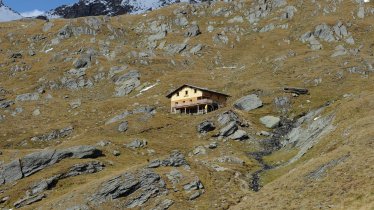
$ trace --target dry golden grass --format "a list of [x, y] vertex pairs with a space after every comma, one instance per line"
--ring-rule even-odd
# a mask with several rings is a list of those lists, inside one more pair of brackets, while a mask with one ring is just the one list
[[[63, 40], [49, 53], [41, 52], [45, 44], [55, 36], [58, 30], [68, 23], [79, 25], [84, 19], [68, 20], [53, 20], [54, 25], [50, 32], [42, 33], [43, 21], [27, 20], [0, 24], [0, 36], [1, 42], [0, 65], [0, 86], [12, 91], [6, 98], [14, 99], [16, 95], [34, 91], [40, 78], [56, 80], [72, 67], [73, 59], [78, 56], [71, 54], [82, 48], [94, 47], [97, 51], [99, 40], [105, 41], [109, 33], [106, 24], [125, 31], [125, 36], [110, 41], [109, 49], [118, 53], [114, 60], [98, 57], [99, 65], [93, 65], [87, 71], [87, 76], [93, 76], [101, 67], [106, 74], [112, 66], [128, 65], [130, 69], [138, 69], [141, 74], [141, 82], [152, 84], [159, 80], [158, 85], [138, 97], [136, 91], [125, 97], [113, 97], [114, 85], [106, 79], [93, 87], [77, 91], [57, 90], [46, 90], [54, 98], [49, 101], [43, 100], [15, 104], [12, 109], [20, 106], [25, 110], [14, 118], [1, 109], [0, 114], [6, 114], [6, 120], [0, 123], [1, 160], [5, 162], [43, 148], [64, 148], [76, 145], [93, 145], [102, 140], [110, 140], [113, 144], [103, 150], [106, 156], [98, 159], [108, 166], [100, 173], [66, 179], [59, 182], [56, 188], [48, 192], [47, 198], [27, 208], [34, 209], [40, 207], [47, 209], [58, 208], [54, 204], [64, 202], [68, 205], [81, 202], [85, 193], [90, 192], [103, 181], [126, 170], [132, 170], [146, 165], [148, 160], [165, 157], [173, 150], [178, 149], [187, 155], [197, 146], [208, 144], [213, 139], [208, 136], [198, 137], [195, 125], [208, 118], [214, 118], [223, 111], [231, 108], [236, 99], [250, 93], [258, 93], [265, 106], [250, 113], [237, 112], [251, 124], [247, 131], [252, 134], [265, 129], [258, 119], [267, 114], [278, 115], [273, 105], [274, 97], [285, 95], [281, 89], [285, 86], [307, 87], [311, 94], [292, 98], [292, 110], [289, 114], [292, 118], [322, 105], [329, 101], [335, 102], [325, 112], [335, 112], [334, 123], [336, 130], [324, 138], [299, 161], [291, 165], [266, 172], [262, 181], [267, 184], [257, 194], [248, 189], [249, 174], [259, 168], [258, 163], [245, 154], [258, 148], [255, 134], [253, 142], [220, 142], [217, 149], [208, 151], [208, 155], [187, 158], [191, 165], [192, 176], [199, 176], [207, 191], [196, 201], [188, 202], [182, 192], [170, 193], [168, 197], [176, 201], [171, 209], [226, 209], [234, 205], [233, 209], [314, 209], [318, 208], [353, 209], [373, 209], [374, 195], [372, 141], [374, 136], [373, 113], [374, 89], [373, 80], [370, 73], [365, 77], [347, 72], [344, 68], [361, 64], [361, 58], [372, 59], [374, 37], [368, 35], [366, 30], [374, 20], [373, 15], [361, 20], [352, 20], [350, 11], [356, 7], [350, 2], [344, 2], [339, 10], [326, 16], [310, 16], [315, 9], [309, 2], [305, 2], [302, 11], [298, 11], [295, 19], [288, 21], [290, 29], [286, 30], [277, 29], [266, 33], [254, 33], [247, 22], [238, 24], [245, 32], [240, 38], [240, 42], [235, 41], [235, 35], [227, 32], [230, 41], [228, 45], [215, 45], [211, 37], [227, 25], [228, 18], [205, 16], [201, 17], [189, 16], [189, 22], [197, 21], [203, 34], [188, 40], [189, 46], [203, 42], [205, 46], [201, 56], [165, 56], [162, 50], [155, 50], [156, 57], [149, 59], [150, 65], [146, 66], [138, 63], [129, 63], [128, 53], [133, 50], [142, 51], [137, 45], [146, 37], [145, 33], [138, 34], [133, 30], [139, 23], [157, 20], [159, 15], [165, 16], [165, 21], [173, 21], [172, 11], [179, 6], [175, 5], [149, 13], [146, 17], [126, 15], [112, 18], [103, 26], [94, 43], [90, 42], [91, 36], [84, 35]], [[189, 83], [225, 92], [231, 95], [228, 107], [202, 116], [169, 115], [169, 102], [165, 95], [174, 88], [185, 83]], [[339, 20], [353, 23], [349, 29], [357, 43], [347, 48], [355, 48], [363, 44], [359, 58], [352, 56], [330, 57], [337, 43], [322, 43], [325, 50], [313, 51], [297, 40], [299, 36], [323, 22], [333, 25]], [[31, 183], [64, 170], [80, 160], [64, 160], [57, 164], [18, 182], [14, 187], [4, 186], [7, 191], [2, 196], [10, 195], [11, 200], [4, 205], [9, 208], [25, 191]], [[104, 125], [108, 119], [126, 110], [133, 110], [138, 105], [156, 105], [158, 114], [144, 122], [139, 120], [143, 115], [128, 116], [129, 130], [122, 135], [117, 132], [118, 123]], [[72, 124], [76, 129], [71, 137], [48, 143], [31, 143], [30, 137]], [[233, 155], [247, 162], [244, 166], [221, 164], [231, 170], [217, 173], [200, 161], [212, 161], [221, 155]], [[328, 171], [321, 180], [313, 181], [306, 179], [306, 175], [323, 164], [348, 153], [349, 159]], [[43, 34], [47, 39], [35, 44], [37, 55], [33, 57], [27, 55], [28, 42], [26, 38], [36, 34]], [[296, 152], [281, 150], [264, 159], [270, 163], [284, 163]], [[166, 44], [184, 42], [183, 34], [185, 29], [174, 26], [166, 38]], [[148, 148], [134, 151], [122, 146], [137, 138], [148, 140]], [[9, 67], [22, 62], [33, 65], [30, 71], [16, 73], [14, 77], [9, 76]], [[72, 57], [71, 62], [51, 61], [53, 53], [65, 50], [69, 50], [63, 57]], [[287, 54], [291, 50], [297, 54], [293, 57], [288, 57], [278, 69], [274, 70], [274, 59]], [[23, 51], [24, 59], [13, 63], [8, 59], [10, 51]], [[77, 98], [82, 99], [82, 107], [70, 111], [69, 102]], [[209, 21], [216, 21], [215, 30], [212, 34], [205, 31]], [[205, 9], [208, 13], [227, 4], [219, 3]], [[276, 14], [261, 22], [258, 28], [271, 22]], [[222, 65], [213, 64], [216, 55], [222, 56]], [[37, 107], [42, 111], [40, 116], [32, 116], [32, 111]], [[156, 169], [161, 175], [170, 172], [170, 168]], [[322, 83], [316, 86], [311, 81], [322, 77]], [[118, 158], [110, 153], [115, 149], [122, 153]], [[320, 56], [308, 63], [304, 59], [317, 55]], [[156, 154], [148, 154], [147, 149], [154, 149]], [[343, 72], [343, 78], [337, 78], [338, 72]], [[341, 97], [348, 93], [353, 95], [348, 98]], [[180, 65], [172, 66], [171, 59]], [[235, 69], [221, 68], [236, 65]], [[8, 40], [11, 32], [14, 39]], [[346, 61], [350, 61], [347, 66], [342, 65]], [[283, 40], [291, 40], [289, 45]], [[182, 65], [190, 61], [191, 65]], [[281, 20], [279, 24], [287, 23]]]

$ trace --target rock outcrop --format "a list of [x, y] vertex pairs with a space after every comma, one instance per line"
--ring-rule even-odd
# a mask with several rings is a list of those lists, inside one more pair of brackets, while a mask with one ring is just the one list
[[251, 94], [243, 97], [236, 101], [234, 105], [237, 109], [246, 111], [250, 111], [257, 108], [261, 107], [263, 105], [261, 100], [257, 95], [253, 94]]
[[29, 176], [47, 167], [55, 164], [66, 158], [75, 158], [80, 159], [91, 158], [95, 158], [101, 156], [102, 154], [101, 150], [99, 150], [92, 146], [76, 146], [71, 148], [55, 150], [44, 150], [37, 152], [29, 154], [19, 159], [14, 160], [11, 162], [3, 166], [2, 170], [0, 172], [0, 184], [9, 183]]
[[126, 201], [124, 202], [126, 208], [132, 208], [137, 207], [143, 204], [153, 197], [158, 196], [166, 192], [166, 186], [164, 182], [158, 174], [148, 169], [143, 169], [133, 172], [126, 172], [118, 176], [112, 178], [102, 183], [97, 189], [97, 190], [89, 199], [90, 202], [96, 203], [100, 204], [106, 201], [117, 199], [124, 197]]

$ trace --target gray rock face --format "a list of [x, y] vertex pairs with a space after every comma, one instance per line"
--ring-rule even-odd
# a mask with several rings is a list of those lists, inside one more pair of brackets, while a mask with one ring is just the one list
[[292, 19], [297, 11], [296, 7], [292, 6], [286, 6], [283, 11], [285, 12], [282, 14], [282, 18], [285, 19]]
[[360, 17], [358, 18], [363, 19], [365, 16], [365, 7], [364, 6], [360, 6], [357, 12], [357, 17]]
[[194, 24], [190, 26], [187, 30], [184, 35], [186, 37], [194, 37], [199, 35], [200, 33], [201, 35], [201, 32], [198, 25]]
[[275, 29], [275, 25], [273, 23], [269, 23], [271, 24], [265, 25], [262, 29], [261, 28], [259, 32], [262, 33], [271, 31]]
[[265, 116], [260, 118], [260, 122], [266, 126], [268, 128], [274, 128], [278, 126], [279, 126], [280, 122], [280, 118], [279, 117], [269, 116]]
[[240, 120], [237, 114], [234, 112], [230, 110], [225, 112], [224, 112], [218, 115], [217, 120], [219, 124], [220, 125], [222, 126], [227, 124], [228, 123], [232, 121], [239, 122], [240, 122]]
[[230, 136], [232, 134], [238, 130], [238, 126], [237, 126], [236, 122], [232, 121], [228, 123], [225, 127], [221, 128], [221, 130], [219, 132], [219, 136], [226, 137]]
[[285, 96], [279, 96], [281, 97], [277, 97], [274, 99], [274, 103], [276, 108], [277, 109], [281, 112], [283, 113], [287, 112], [290, 108], [291, 107], [291, 103], [289, 97]]
[[341, 37], [345, 37], [348, 36], [348, 31], [345, 25], [343, 25], [343, 23], [339, 21], [334, 27], [333, 25], [333, 29], [336, 35], [341, 38]]
[[3, 108], [7, 108], [14, 104], [14, 101], [8, 100], [4, 100], [6, 101], [0, 101], [0, 108], [5, 109]]
[[77, 164], [73, 165], [68, 171], [62, 174], [61, 178], [66, 178], [80, 175], [85, 174], [90, 174], [99, 172], [103, 170], [105, 166], [104, 164], [98, 161], [90, 161], [92, 162]]
[[243, 23], [244, 21], [243, 17], [241, 16], [236, 16], [233, 18], [229, 19], [231, 20], [226, 21], [231, 24], [234, 23]]
[[213, 42], [216, 44], [224, 44], [224, 45], [228, 44], [229, 40], [228, 36], [223, 32], [221, 33], [216, 34], [213, 38]]
[[174, 201], [169, 199], [166, 199], [162, 201], [155, 206], [156, 207], [151, 210], [166, 210], [170, 208], [174, 203]]
[[202, 195], [204, 191], [204, 187], [201, 181], [196, 177], [194, 181], [191, 182], [184, 185], [183, 188], [183, 189], [189, 193], [193, 193], [189, 195], [189, 200], [194, 200]]
[[89, 56], [84, 56], [82, 57], [81, 57], [77, 59], [73, 62], [73, 67], [77, 69], [84, 68], [88, 66], [90, 64], [91, 60]]
[[204, 121], [197, 126], [197, 130], [198, 132], [203, 134], [211, 131], [215, 129], [215, 126], [213, 122], [208, 120], [207, 120], [205, 121]]
[[187, 44], [183, 43], [179, 44], [168, 44], [168, 45], [164, 47], [165, 52], [170, 55], [173, 55], [178, 54], [185, 50], [187, 46]]
[[234, 105], [237, 109], [246, 111], [250, 111], [254, 109], [258, 108], [262, 106], [262, 102], [258, 96], [254, 94], [250, 94], [252, 95], [245, 96], [236, 101]]
[[195, 180], [191, 182], [184, 185], [183, 188], [186, 191], [190, 191], [195, 190], [204, 189], [204, 187], [201, 181], [197, 178]]
[[309, 42], [310, 46], [311, 49], [314, 50], [321, 50], [323, 46], [321, 45], [319, 41], [314, 38], [314, 35], [310, 40]]
[[92, 146], [77, 146], [69, 148], [58, 150], [44, 150], [37, 152], [29, 154], [25, 156], [19, 160], [15, 160], [3, 166], [3, 167], [0, 171], [0, 184], [9, 183], [31, 175], [37, 172], [66, 158], [76, 158], [80, 159], [89, 158], [95, 158], [102, 155], [101, 151]]
[[161, 165], [164, 166], [169, 166], [176, 167], [185, 166], [189, 164], [187, 162], [184, 155], [178, 151], [174, 151], [170, 154], [169, 158], [167, 158], [161, 161]]
[[41, 135], [37, 136], [31, 138], [31, 141], [49, 141], [58, 139], [66, 137], [72, 134], [74, 130], [73, 126], [68, 126], [68, 127], [60, 129], [54, 130], [46, 134]]
[[0, 172], [0, 184], [7, 183], [9, 183], [20, 179], [23, 178], [23, 174], [21, 170], [21, 167], [20, 162], [17, 158], [16, 160], [14, 160], [9, 163], [2, 166], [2, 170]]
[[86, 26], [85, 27], [81, 26], [76, 27], [71, 25], [66, 25], [58, 31], [57, 36], [58, 39], [67, 39], [73, 36], [88, 35], [96, 35], [96, 30]]
[[193, 155], [206, 155], [207, 154], [206, 150], [204, 146], [200, 146], [196, 147], [193, 151]]
[[37, 93], [25, 93], [27, 94], [17, 95], [16, 97], [16, 101], [34, 101], [39, 100], [39, 94]]
[[84, 17], [84, 22], [91, 28], [92, 28], [96, 30], [100, 29], [102, 25], [102, 22], [100, 18], [98, 17], [86, 17], [85, 19]]
[[40, 193], [50, 189], [57, 183], [61, 176], [60, 174], [43, 180], [39, 182], [34, 184], [30, 187], [30, 191], [29, 191], [31, 195], [36, 195]]
[[136, 70], [132, 70], [127, 73], [117, 78], [114, 78], [115, 86], [116, 84], [115, 92], [115, 96], [120, 97], [130, 94], [132, 91], [140, 85], [140, 73]]
[[289, 163], [292, 163], [296, 161], [300, 158], [322, 138], [325, 135], [331, 132], [334, 128], [332, 122], [335, 115], [331, 114], [321, 117], [316, 117], [321, 114], [324, 109], [324, 107], [310, 112], [308, 114], [298, 119], [293, 128], [287, 135], [284, 141], [281, 142], [283, 147], [295, 147], [299, 149], [299, 153], [289, 160]]
[[309, 173], [307, 176], [309, 179], [313, 179], [317, 180], [322, 178], [326, 173], [328, 170], [334, 167], [343, 162], [347, 159], [349, 158], [349, 154], [347, 155], [345, 155], [337, 159], [332, 160], [322, 165], [315, 170]]
[[127, 148], [135, 149], [145, 147], [147, 145], [147, 141], [145, 140], [139, 140], [137, 139], [126, 145]]
[[98, 188], [96, 192], [91, 196], [89, 200], [95, 203], [102, 203], [108, 200], [116, 199], [124, 196], [126, 200], [125, 205], [128, 208], [133, 208], [141, 205], [148, 201], [152, 197], [159, 195], [166, 191], [166, 187], [164, 182], [159, 175], [152, 171], [147, 169], [137, 171], [133, 172], [127, 172], [122, 174], [102, 183]]
[[120, 123], [117, 130], [122, 133], [123, 132], [127, 131], [128, 129], [128, 122], [126, 121], [121, 123]]
[[165, 38], [167, 33], [165, 31], [161, 31], [155, 34], [150, 35], [148, 38], [148, 42], [153, 42], [161, 40]]
[[150, 168], [155, 168], [160, 167], [162, 162], [160, 161], [162, 160], [157, 159], [155, 160], [150, 161], [147, 167]]
[[153, 106], [141, 106], [139, 107], [138, 107], [134, 109], [133, 109], [132, 113], [135, 114], [143, 114], [152, 115], [156, 113], [156, 108]]
[[43, 194], [39, 194], [41, 195], [27, 196], [26, 197], [21, 199], [14, 203], [14, 207], [16, 208], [20, 208], [31, 204], [39, 201], [43, 199], [44, 197], [45, 199], [45, 195]]
[[199, 44], [195, 45], [195, 46], [191, 48], [189, 52], [194, 55], [200, 54], [201, 50], [203, 49], [203, 45], [202, 44]]
[[243, 130], [237, 130], [237, 131], [233, 133], [233, 134], [229, 136], [230, 139], [235, 140], [244, 140], [249, 138], [247, 132]]
[[117, 115], [113, 117], [107, 121], [106, 121], [105, 125], [111, 124], [125, 119], [127, 117], [134, 114], [144, 114], [148, 117], [152, 116], [152, 115], [156, 114], [156, 108], [153, 106], [140, 106], [132, 110], [128, 111], [128, 110], [125, 111], [120, 114]]
[[23, 157], [20, 161], [22, 165], [22, 173], [23, 173], [25, 177], [29, 176], [34, 173], [41, 170], [51, 164], [52, 158], [55, 153], [55, 150], [45, 150], [47, 151], [42, 151], [29, 154]]
[[304, 34], [300, 37], [300, 41], [304, 42], [302, 43], [309, 42], [310, 48], [313, 50], [318, 50], [322, 49], [322, 45], [320, 43], [311, 32], [308, 32]]
[[347, 54], [347, 50], [341, 45], [337, 45], [339, 46], [336, 46], [334, 52], [331, 56], [332, 57], [336, 57], [340, 56], [345, 55]]
[[45, 179], [42, 180], [34, 184], [30, 187], [30, 191], [29, 191], [31, 195], [35, 195], [51, 189], [56, 185], [59, 180], [67, 178], [85, 174], [89, 174], [96, 173], [103, 170], [105, 166], [105, 165], [100, 162], [96, 161], [86, 163], [78, 164], [73, 165], [69, 170], [61, 174], [55, 175], [49, 178]]
[[158, 160], [160, 159], [153, 160], [148, 164], [148, 168], [157, 168], [161, 166], [169, 166], [173, 167], [188, 166], [188, 164], [183, 154], [176, 150], [171, 153], [169, 157], [163, 160]]
[[110, 119], [105, 123], [106, 125], [114, 123], [124, 119], [128, 116], [132, 114], [132, 112], [125, 110], [127, 111], [125, 111], [122, 113]]
[[74, 99], [76, 100], [72, 100], [69, 104], [72, 109], [75, 109], [80, 107], [81, 105], [81, 100], [79, 99]]
[[79, 146], [71, 147], [66, 149], [56, 150], [56, 151], [53, 157], [54, 160], [61, 160], [65, 158], [74, 158], [81, 159], [92, 158], [96, 158], [102, 155], [102, 151], [93, 146], [89, 146], [83, 145], [84, 146]]
[[224, 156], [217, 158], [217, 160], [215, 161], [222, 163], [226, 163], [235, 164], [244, 165], [245, 161], [244, 161], [241, 159], [237, 157], [231, 156]]
[[335, 41], [332, 30], [330, 28], [327, 24], [323, 23], [324, 24], [317, 25], [314, 32], [314, 36], [319, 38], [327, 42], [331, 42]]
[[188, 25], [189, 21], [188, 20], [185, 16], [179, 15], [174, 21], [174, 23], [178, 26], [184, 27]]

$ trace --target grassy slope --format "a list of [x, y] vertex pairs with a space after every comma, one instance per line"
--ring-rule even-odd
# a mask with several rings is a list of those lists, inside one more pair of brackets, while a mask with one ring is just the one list
[[[157, 57], [151, 60], [151, 65], [130, 64], [130, 69], [137, 69], [142, 73], [141, 81], [153, 83], [158, 79], [160, 84], [137, 98], [133, 92], [129, 97], [113, 98], [114, 86], [105, 80], [93, 88], [72, 92], [64, 90], [48, 91], [54, 98], [49, 102], [28, 102], [14, 105], [24, 107], [24, 112], [15, 117], [8, 116], [0, 127], [0, 143], [3, 154], [0, 158], [5, 161], [27, 154], [34, 150], [49, 147], [66, 147], [74, 145], [93, 144], [103, 139], [109, 139], [114, 145], [105, 150], [107, 156], [100, 159], [108, 164], [108, 168], [98, 174], [77, 177], [61, 181], [56, 189], [49, 193], [48, 198], [30, 207], [45, 206], [66, 199], [72, 202], [97, 183], [117, 173], [146, 164], [148, 159], [168, 155], [171, 150], [178, 149], [187, 154], [196, 146], [209, 143], [209, 137], [198, 138], [194, 127], [204, 119], [217, 116], [218, 112], [196, 117], [167, 114], [170, 102], [163, 96], [174, 87], [184, 83], [190, 83], [226, 92], [231, 95], [230, 104], [243, 95], [258, 91], [266, 106], [251, 113], [240, 113], [244, 118], [251, 122], [251, 131], [265, 129], [258, 123], [258, 118], [266, 114], [276, 114], [272, 104], [274, 97], [283, 95], [281, 88], [285, 86], [300, 86], [309, 88], [312, 94], [292, 99], [293, 116], [317, 107], [328, 101], [334, 101], [336, 131], [327, 137], [296, 164], [267, 173], [264, 181], [269, 182], [258, 194], [248, 191], [245, 185], [238, 191], [238, 186], [244, 185], [234, 178], [234, 172], [213, 172], [195, 159], [210, 159], [227, 154], [238, 156], [246, 161], [245, 167], [228, 166], [242, 173], [243, 181], [246, 173], [256, 169], [256, 162], [245, 156], [245, 152], [253, 150], [254, 143], [227, 142], [204, 157], [189, 158], [193, 170], [202, 180], [206, 188], [206, 193], [194, 203], [185, 202], [181, 194], [176, 196], [175, 209], [195, 206], [199, 209], [226, 208], [238, 202], [243, 195], [247, 195], [238, 207], [243, 209], [298, 208], [301, 204], [307, 209], [329, 206], [344, 208], [370, 208], [373, 202], [372, 179], [367, 163], [373, 162], [371, 154], [372, 129], [373, 83], [371, 75], [366, 78], [342, 70], [342, 63], [347, 60], [351, 66], [361, 61], [356, 57], [346, 56], [331, 59], [330, 55], [336, 45], [323, 42], [324, 50], [314, 52], [297, 40], [300, 35], [323, 22], [334, 24], [339, 20], [346, 22], [351, 20], [350, 11], [357, 6], [347, 2], [337, 13], [326, 16], [309, 16], [315, 7], [305, 2], [302, 12], [298, 11], [295, 18], [288, 22], [290, 28], [286, 30], [277, 29], [271, 32], [259, 34], [251, 31], [247, 22], [238, 25], [246, 31], [239, 42], [234, 41], [236, 37], [229, 32], [230, 43], [225, 46], [217, 46], [212, 43], [213, 34], [206, 31], [209, 21], [216, 21], [216, 28], [227, 26], [227, 18], [206, 16], [200, 17], [190, 16], [190, 22], [197, 21], [203, 33], [199, 36], [189, 40], [189, 44], [202, 43], [206, 45], [202, 58], [177, 56], [173, 60], [178, 63], [193, 62], [193, 65], [170, 65], [170, 58], [157, 51]], [[26, 38], [36, 34], [42, 34], [43, 21], [20, 21], [0, 24], [1, 47], [0, 63], [6, 63], [1, 69], [0, 85], [13, 92], [7, 97], [13, 98], [18, 94], [33, 91], [39, 78], [56, 79], [71, 68], [71, 62], [50, 62], [51, 55], [39, 51], [35, 57], [28, 57], [25, 49], [28, 45]], [[110, 49], [115, 50], [118, 44], [117, 56], [112, 62], [100, 56], [100, 63], [87, 70], [87, 75], [93, 75], [101, 65], [106, 73], [110, 67], [126, 64], [128, 51], [135, 50], [140, 37], [132, 30], [139, 23], [154, 20], [161, 14], [168, 20], [173, 20], [172, 11], [178, 6], [172, 6], [152, 13], [147, 16], [123, 16], [111, 18], [109, 24], [124, 30], [126, 35], [111, 42]], [[133, 107], [136, 102], [142, 105], [156, 105], [158, 113], [146, 123], [139, 122], [139, 116], [129, 117], [130, 130], [125, 134], [117, 134], [116, 124], [105, 126], [104, 122], [113, 116]], [[35, 135], [71, 124], [76, 128], [72, 137], [48, 144], [33, 144], [29, 142], [21, 147], [21, 142]], [[360, 20], [355, 20], [349, 30], [354, 36], [356, 43], [352, 48], [362, 44], [361, 57], [368, 58], [373, 49], [369, 47], [374, 40], [364, 32], [373, 20], [373, 16]], [[67, 160], [19, 182], [7, 194], [22, 194], [32, 181], [47, 177], [79, 161]], [[304, 179], [305, 175], [320, 165], [347, 153], [352, 154], [348, 160], [329, 171], [327, 177], [315, 182]], [[32, 65], [32, 69], [8, 78], [9, 67], [8, 50], [23, 51], [25, 56], [24, 62]], [[97, 44], [90, 43], [90, 35], [63, 40], [52, 52], [58, 52], [68, 48], [70, 53], [89, 46], [97, 48]], [[156, 155], [147, 155], [147, 150], [133, 151], [123, 148], [122, 144], [129, 142], [135, 138], [146, 138], [150, 147], [156, 151]], [[182, 43], [184, 29], [173, 26], [173, 32], [166, 37], [167, 43]], [[287, 54], [290, 50], [296, 52], [296, 56], [288, 58], [278, 70], [273, 70], [274, 58]], [[51, 31], [44, 34], [49, 41], [69, 20], [56, 20]], [[69, 111], [68, 101], [79, 97], [83, 101], [80, 109]], [[289, 152], [282, 151], [268, 159], [289, 159]], [[95, 40], [105, 40], [108, 30], [102, 26], [102, 31]], [[212, 63], [217, 54], [222, 55], [222, 67]], [[35, 107], [40, 107], [42, 114], [36, 118], [31, 115]], [[115, 158], [110, 154], [112, 149], [121, 150], [121, 156]], [[303, 59], [319, 54], [319, 59], [307, 63]], [[220, 3], [206, 10], [207, 14], [226, 4]], [[322, 83], [315, 87], [310, 81], [322, 77]], [[245, 68], [229, 69], [220, 68], [235, 64]], [[352, 99], [343, 99], [342, 94], [353, 93]], [[260, 22], [261, 27], [271, 21], [273, 16]], [[345, 72], [343, 79], [337, 79], [336, 74], [341, 71]], [[346, 128], [351, 132], [348, 137], [341, 136]], [[45, 41], [37, 44], [37, 49], [42, 49]], [[6, 36], [13, 33], [14, 40], [10, 41]], [[18, 198], [11, 196], [11, 204]], [[72, 192], [77, 192], [75, 198], [71, 198]], [[285, 43], [283, 39], [290, 39], [290, 44]], [[70, 21], [74, 23], [83, 19]]]

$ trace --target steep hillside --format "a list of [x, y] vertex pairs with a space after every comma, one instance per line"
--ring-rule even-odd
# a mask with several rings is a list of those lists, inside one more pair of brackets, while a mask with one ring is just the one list
[[[374, 4], [361, 1], [312, 1], [258, 0], [193, 4], [175, 4], [141, 15], [103, 16], [72, 19], [55, 19], [48, 21], [29, 19], [0, 24], [0, 158], [0, 207], [5, 208], [46, 209], [279, 209], [374, 209], [373, 147], [374, 127], [374, 88], [372, 75], [374, 62], [374, 38], [373, 34]], [[227, 107], [202, 115], [188, 115], [170, 114], [170, 100], [164, 96], [184, 83], [191, 84], [230, 94]], [[263, 105], [250, 108], [253, 104], [247, 102], [249, 98]], [[285, 87], [297, 87], [299, 91], [284, 91]]]

